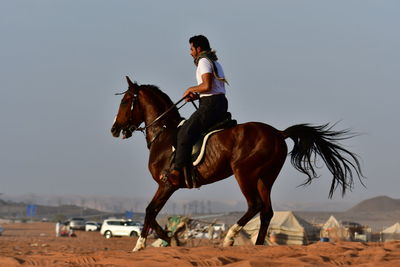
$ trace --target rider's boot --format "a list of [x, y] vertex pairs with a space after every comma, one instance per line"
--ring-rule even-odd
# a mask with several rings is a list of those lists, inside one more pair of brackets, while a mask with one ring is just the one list
[[199, 188], [200, 186], [197, 181], [197, 178], [194, 172], [194, 170], [193, 166], [186, 166], [184, 169], [184, 177], [185, 183], [187, 188]]

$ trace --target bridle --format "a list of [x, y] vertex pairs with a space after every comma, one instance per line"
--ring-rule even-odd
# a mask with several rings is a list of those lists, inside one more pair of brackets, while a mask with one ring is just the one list
[[[133, 132], [138, 131], [142, 132], [146, 137], [146, 130], [152, 127], [174, 108], [175, 108], [176, 106], [178, 110], [184, 106], [187, 102], [186, 102], [182, 105], [179, 107], [177, 107], [180, 103], [185, 100], [185, 98], [181, 98], [180, 100], [172, 105], [165, 111], [150, 123], [149, 124], [144, 126], [145, 127], [140, 127], [140, 123], [137, 127], [132, 121], [132, 117], [131, 115], [128, 121], [129, 126], [125, 129], [123, 129], [124, 135], [128, 137], [132, 136]], [[120, 93], [115, 93], [115, 95], [123, 95], [127, 93], [131, 94], [132, 96], [132, 102], [130, 110], [132, 111], [135, 105], [138, 100], [139, 95], [131, 90], [128, 89], [127, 91]], [[150, 148], [151, 144], [157, 139], [166, 128], [165, 124], [161, 128], [147, 144], [148, 148]]]

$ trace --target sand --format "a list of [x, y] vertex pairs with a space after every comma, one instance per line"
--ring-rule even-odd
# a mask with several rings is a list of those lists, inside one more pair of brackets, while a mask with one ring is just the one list
[[97, 232], [89, 232], [77, 231], [77, 237], [73, 238], [65, 237], [55, 237], [54, 230], [54, 224], [48, 223], [20, 223], [3, 225], [5, 231], [0, 238], [0, 266], [94, 266], [98, 267], [107, 266], [170, 266], [229, 266], [233, 267], [246, 266], [258, 267], [265, 266], [348, 266], [346, 265], [373, 267], [400, 266], [400, 241], [381, 243], [361, 243], [357, 242], [317, 243], [305, 246], [278, 246], [274, 247], [249, 245], [226, 248], [221, 248], [219, 241], [197, 240], [188, 242], [185, 247], [176, 247], [158, 248], [148, 247], [143, 251], [130, 253], [137, 239], [133, 237], [127, 237], [106, 239]]

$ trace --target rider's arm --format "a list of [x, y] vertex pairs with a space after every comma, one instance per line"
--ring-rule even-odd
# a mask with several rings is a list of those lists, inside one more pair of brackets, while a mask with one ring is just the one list
[[[191, 87], [186, 90], [183, 96], [184, 97], [186, 98], [191, 95], [195, 93], [206, 93], [211, 90], [212, 84], [212, 73], [205, 73], [201, 76], [202, 78], [202, 83], [196, 86]], [[192, 100], [191, 96], [190, 99], [191, 100]]]

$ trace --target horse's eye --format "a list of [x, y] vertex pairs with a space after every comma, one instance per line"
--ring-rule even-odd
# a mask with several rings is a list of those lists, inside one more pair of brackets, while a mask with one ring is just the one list
[[127, 100], [122, 100], [121, 103], [121, 105], [125, 105], [129, 103], [128, 102]]

